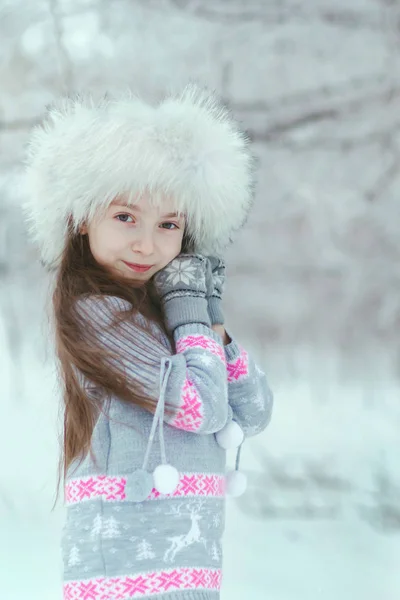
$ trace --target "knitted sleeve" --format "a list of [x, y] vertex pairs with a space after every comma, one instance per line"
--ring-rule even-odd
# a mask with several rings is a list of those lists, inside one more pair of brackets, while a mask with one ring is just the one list
[[227, 367], [228, 397], [229, 404], [232, 410], [232, 417], [242, 428], [247, 438], [261, 433], [270, 422], [273, 404], [273, 395], [267, 381], [266, 375], [255, 362], [245, 349], [233, 339], [232, 335], [227, 331], [232, 341], [224, 347]]
[[162, 342], [160, 336], [152, 336], [140, 327], [140, 321], [144, 321], [144, 317], [139, 314], [133, 319], [123, 321], [116, 325], [112, 322], [116, 313], [129, 307], [129, 303], [115, 296], [91, 296], [77, 301], [78, 312], [86, 319], [94, 321], [96, 325], [96, 337], [117, 357], [112, 360], [113, 366], [125, 377], [133, 380], [157, 401], [160, 393], [160, 372], [162, 359], [168, 357], [172, 365], [166, 386], [165, 405], [173, 410], [173, 414], [164, 413], [164, 421], [174, 427], [198, 434], [207, 434], [214, 433], [222, 429], [228, 420], [228, 390], [226, 374], [226, 360], [221, 338], [207, 326], [199, 323], [186, 324], [176, 328], [174, 332], [176, 355]]

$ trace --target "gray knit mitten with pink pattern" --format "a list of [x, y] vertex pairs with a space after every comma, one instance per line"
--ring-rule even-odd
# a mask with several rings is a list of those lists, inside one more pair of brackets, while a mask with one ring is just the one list
[[161, 270], [154, 275], [154, 286], [159, 295], [164, 312], [165, 325], [168, 332], [173, 332], [177, 327], [191, 323], [201, 323], [211, 328], [210, 318], [207, 308], [207, 298], [212, 292], [211, 266], [208, 258], [200, 254], [187, 254], [181, 253]]

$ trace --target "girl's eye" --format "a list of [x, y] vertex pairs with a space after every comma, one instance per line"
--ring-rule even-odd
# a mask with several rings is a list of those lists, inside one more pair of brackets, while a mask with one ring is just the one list
[[[176, 229], [180, 229], [179, 228], [176, 224], [170, 222], [166, 222], [162, 224], [165, 225], [171, 225], [175, 227]], [[171, 230], [173, 229], [168, 228]]]
[[[126, 219], [132, 219], [132, 216], [126, 213], [123, 213], [115, 216], [116, 219], [120, 220], [120, 222], [126, 223], [130, 222]], [[172, 226], [177, 229], [179, 229], [179, 227], [175, 224], [171, 222], [166, 222], [161, 225], [167, 225]], [[172, 227], [168, 227], [167, 229], [169, 230], [173, 230]]]
[[[125, 217], [132, 218], [131, 215], [124, 213], [122, 214], [120, 214], [115, 217], [118, 219], [121, 217]], [[123, 219], [120, 221], [126, 223], [127, 221], [128, 220]]]

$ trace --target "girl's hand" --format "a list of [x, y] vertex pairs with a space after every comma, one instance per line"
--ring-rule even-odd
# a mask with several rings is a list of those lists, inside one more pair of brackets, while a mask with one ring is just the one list
[[208, 258], [200, 254], [185, 254], [181, 253], [163, 268], [155, 274], [153, 279], [154, 287], [159, 295], [163, 307], [166, 327], [168, 331], [172, 332], [179, 326], [191, 323], [201, 323], [209, 327], [211, 326], [210, 319], [207, 308], [207, 298], [212, 292], [212, 284], [211, 267]]
[[211, 281], [210, 288], [212, 289], [211, 293], [208, 297], [208, 310], [210, 317], [211, 325], [218, 324], [222, 325], [224, 322], [224, 318], [222, 310], [222, 296], [225, 285], [225, 274], [226, 268], [224, 260], [221, 258], [210, 256], [208, 258], [210, 263], [211, 271]]
[[175, 297], [190, 296], [201, 297], [205, 298], [212, 292], [211, 271], [210, 263], [207, 257], [200, 254], [187, 254], [181, 253], [171, 261], [162, 269], [155, 274], [153, 278], [155, 288], [162, 300], [167, 301]]

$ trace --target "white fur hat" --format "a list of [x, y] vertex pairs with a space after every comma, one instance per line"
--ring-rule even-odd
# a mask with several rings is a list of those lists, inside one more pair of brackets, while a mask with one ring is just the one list
[[40, 249], [42, 262], [50, 268], [58, 266], [67, 236], [69, 219], [76, 232], [81, 222], [92, 219], [99, 209], [105, 210], [116, 195], [124, 193], [129, 198], [148, 190], [151, 204], [159, 206], [165, 193], [174, 200], [175, 209], [187, 214], [187, 232], [194, 243], [194, 252], [219, 255], [232, 240], [232, 234], [245, 224], [253, 202], [253, 178], [254, 162], [247, 137], [240, 129], [228, 110], [212, 92], [191, 83], [178, 94], [171, 94], [156, 106], [146, 103], [131, 92], [124, 93], [118, 98], [107, 97], [97, 102], [89, 94], [62, 98], [50, 107], [42, 124], [34, 128], [28, 144], [26, 166], [24, 211], [27, 219], [29, 232]]

